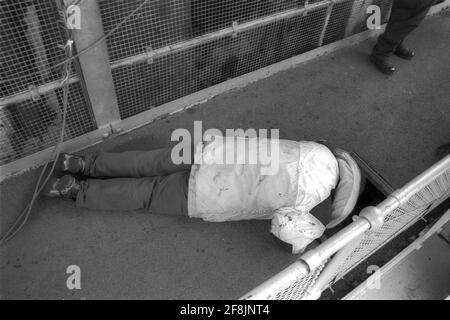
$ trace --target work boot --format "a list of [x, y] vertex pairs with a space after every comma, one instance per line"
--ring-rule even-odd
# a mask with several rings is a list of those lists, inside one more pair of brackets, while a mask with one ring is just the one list
[[69, 172], [73, 174], [79, 174], [84, 172], [85, 165], [85, 161], [83, 157], [69, 154], [65, 153], [61, 153], [58, 157], [57, 162], [56, 160], [55, 170], [59, 171], [60, 172]]
[[51, 178], [43, 189], [41, 195], [48, 197], [62, 197], [71, 199], [75, 200], [79, 191], [81, 187], [79, 182], [71, 175], [65, 175], [60, 178]]
[[387, 75], [392, 75], [396, 70], [394, 66], [390, 63], [389, 58], [388, 56], [381, 56], [373, 54], [372, 53], [371, 58], [371, 59], [375, 66], [376, 66], [378, 70]]
[[403, 59], [407, 60], [411, 60], [414, 56], [415, 55], [414, 51], [406, 47], [402, 44], [401, 44], [395, 49], [394, 54]]

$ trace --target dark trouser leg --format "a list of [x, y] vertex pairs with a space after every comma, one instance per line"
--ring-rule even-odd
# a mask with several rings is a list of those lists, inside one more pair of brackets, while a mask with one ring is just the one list
[[150, 177], [134, 179], [135, 178], [119, 178], [102, 180], [100, 179], [90, 179], [81, 182], [81, 189], [78, 193], [76, 201], [76, 206], [97, 210], [112, 210], [129, 211], [141, 209], [146, 209], [153, 213], [160, 214], [164, 214], [187, 215], [187, 205], [188, 183], [190, 171], [182, 171], [165, 176]]
[[190, 169], [191, 164], [182, 164], [178, 165], [173, 163], [171, 159], [171, 148], [167, 148], [148, 151], [130, 151], [118, 153], [107, 153], [88, 155], [85, 159], [86, 164], [84, 174], [91, 177], [130, 177], [137, 178], [144, 177], [161, 176]]
[[397, 46], [401, 44], [407, 35], [420, 25], [430, 8], [435, 2], [435, 0], [394, 0], [390, 18], [385, 31], [378, 39], [378, 41], [374, 49], [374, 55], [382, 57], [383, 56], [387, 56], [394, 51]]

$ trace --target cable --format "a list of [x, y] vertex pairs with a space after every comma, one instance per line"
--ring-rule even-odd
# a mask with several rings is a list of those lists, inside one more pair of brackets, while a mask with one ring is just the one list
[[[104, 41], [117, 31], [120, 28], [145, 5], [151, 0], [144, 0], [141, 4], [126, 17], [111, 30], [109, 32], [98, 39], [90, 45], [76, 54], [69, 58], [61, 62], [47, 68], [43, 71], [47, 72], [55, 69], [66, 64], [66, 63], [70, 62], [84, 54]], [[16, 81], [30, 77], [30, 75], [26, 75], [18, 77], [2, 80], [0, 80], [0, 84]], [[84, 0], [80, 0], [80, 2], [82, 1]]]
[[[81, 51], [74, 55], [73, 52], [73, 41], [70, 35], [68, 41], [64, 48], [66, 51], [66, 59], [63, 61], [46, 69], [48, 71], [55, 69], [61, 66], [65, 67], [64, 77], [62, 81], [63, 93], [63, 113], [61, 129], [59, 140], [55, 146], [54, 153], [54, 160], [51, 168], [43, 183], [41, 183], [45, 173], [48, 167], [49, 163], [45, 164], [41, 172], [35, 187], [32, 198], [21, 214], [0, 240], [0, 246], [2, 246], [12, 239], [23, 227], [28, 220], [35, 202], [40, 193], [53, 174], [56, 165], [56, 161], [60, 154], [61, 150], [61, 146], [64, 141], [64, 136], [67, 119], [68, 100], [69, 90], [69, 81], [72, 61], [104, 41], [113, 34], [125, 23], [141, 9], [150, 0], [144, 0], [141, 4], [119, 23], [109, 32]], [[27, 76], [16, 77], [0, 81], [0, 85], [2, 83], [14, 81], [29, 77]], [[75, 0], [71, 5], [78, 5], [85, 0]]]
[[[44, 187], [52, 176], [56, 165], [56, 161], [60, 154], [61, 146], [64, 141], [64, 136], [67, 119], [68, 100], [69, 90], [69, 82], [71, 66], [71, 60], [69, 58], [65, 68], [65, 72], [63, 80], [63, 114], [60, 135], [58, 143], [55, 146], [53, 159], [54, 158], [53, 164], [43, 183], [41, 183], [45, 173], [48, 167], [49, 163], [45, 164], [41, 172], [35, 187], [32, 198], [21, 214], [0, 240], [0, 246], [2, 246], [10, 240], [21, 230], [28, 220], [32, 210], [35, 201]], [[73, 53], [73, 40], [70, 39], [65, 46], [66, 56], [70, 58]], [[21, 220], [22, 222], [18, 225]]]

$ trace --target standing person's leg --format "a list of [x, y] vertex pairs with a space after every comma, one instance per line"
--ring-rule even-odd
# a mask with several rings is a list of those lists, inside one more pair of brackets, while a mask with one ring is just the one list
[[435, 0], [394, 0], [390, 18], [385, 31], [378, 39], [377, 43], [373, 49], [372, 56], [377, 67], [383, 72], [387, 74], [393, 73], [395, 69], [388, 61], [389, 56], [394, 52], [401, 57], [407, 59], [411, 59], [414, 53], [401, 45], [406, 36], [411, 33], [414, 29], [418, 27], [425, 17], [431, 7], [435, 2]]
[[141, 178], [136, 179], [130, 178], [102, 179], [90, 179], [80, 182], [80, 187], [76, 199], [76, 206], [97, 210], [112, 210], [129, 211], [142, 209], [146, 209], [153, 213], [160, 214], [164, 214], [187, 215], [187, 203], [189, 171], [182, 171], [165, 176]]
[[404, 40], [408, 34], [418, 27], [425, 17], [435, 0], [394, 0], [394, 2], [390, 18], [385, 31], [378, 39], [377, 45], [375, 46], [374, 53], [380, 55], [388, 55], [394, 51]]

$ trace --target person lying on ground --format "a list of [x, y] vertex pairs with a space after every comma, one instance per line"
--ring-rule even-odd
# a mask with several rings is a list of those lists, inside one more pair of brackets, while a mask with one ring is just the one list
[[[182, 215], [214, 222], [256, 219], [272, 219], [271, 231], [274, 236], [289, 246], [293, 253], [300, 253], [308, 244], [322, 236], [326, 228], [334, 227], [345, 219], [355, 206], [359, 192], [361, 177], [356, 163], [346, 151], [336, 150], [334, 154], [324, 144], [304, 141], [277, 140], [277, 167], [269, 174], [264, 174], [262, 163], [250, 164], [219, 164], [209, 161], [237, 150], [229, 148], [222, 138], [208, 143], [201, 142], [195, 147], [194, 164], [175, 164], [172, 149], [92, 154], [83, 157], [69, 154], [61, 154], [56, 165], [57, 170], [69, 173], [59, 178], [53, 178], [44, 189], [43, 194], [50, 197], [64, 197], [73, 199], [77, 207], [95, 210], [111, 210], [128, 211], [144, 209], [155, 214]], [[241, 142], [245, 142], [247, 154], [275, 141], [268, 139], [235, 137]], [[85, 175], [87, 180], [77, 180], [73, 175]]]

